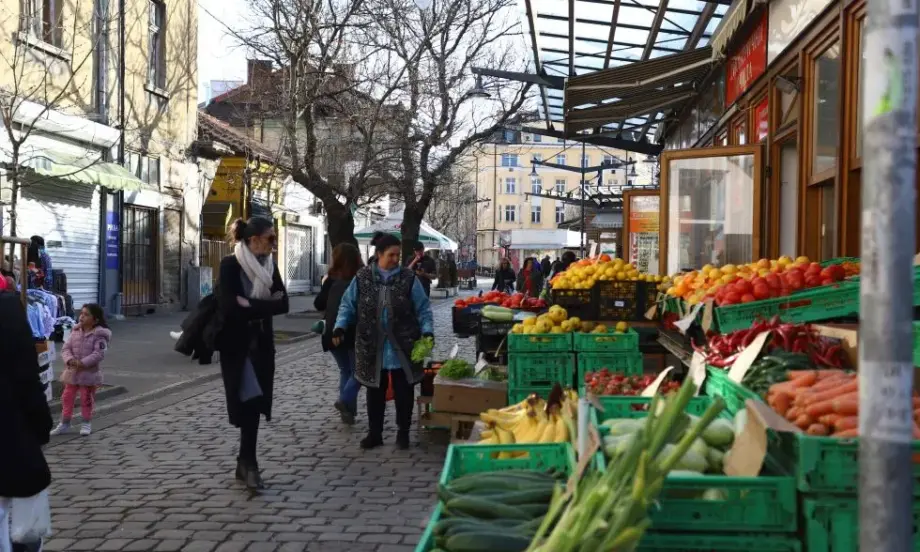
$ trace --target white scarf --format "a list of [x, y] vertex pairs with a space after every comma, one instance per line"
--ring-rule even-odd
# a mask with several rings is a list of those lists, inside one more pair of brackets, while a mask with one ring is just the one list
[[271, 298], [271, 288], [273, 284], [273, 277], [274, 267], [272, 258], [269, 254], [264, 263], [260, 263], [256, 257], [243, 242], [237, 242], [234, 249], [234, 255], [240, 264], [244, 272], [252, 284], [252, 291], [249, 298], [266, 300]]

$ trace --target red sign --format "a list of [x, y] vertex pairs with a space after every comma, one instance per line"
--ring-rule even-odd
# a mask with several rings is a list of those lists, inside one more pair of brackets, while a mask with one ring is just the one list
[[769, 131], [768, 100], [769, 99], [765, 98], [754, 108], [754, 121], [755, 125], [756, 141], [759, 142], [763, 141], [767, 136]]
[[725, 107], [733, 104], [744, 91], [758, 78], [764, 73], [766, 66], [767, 52], [766, 48], [767, 40], [767, 24], [766, 13], [764, 13], [743, 44], [727, 59], [726, 68]]

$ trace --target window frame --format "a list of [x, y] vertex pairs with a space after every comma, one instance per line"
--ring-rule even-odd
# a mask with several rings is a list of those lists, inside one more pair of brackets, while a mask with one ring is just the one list
[[[561, 195], [566, 193], [567, 184], [565, 179], [556, 178], [554, 188], [557, 193]], [[561, 183], [561, 189], [559, 188]]]
[[531, 177], [531, 195], [536, 194], [541, 195], [543, 194], [542, 183], [542, 178], [538, 177]]
[[513, 223], [517, 222], [516, 219], [516, 205], [504, 205], [504, 213], [503, 222], [509, 223]]
[[531, 224], [542, 224], [542, 210], [541, 206], [531, 206]]
[[565, 220], [565, 204], [557, 204], [555, 210], [555, 216], [556, 224], [562, 224]]
[[167, 16], [165, 3], [160, 0], [148, 0], [148, 38], [147, 45], [148, 49], [147, 84], [162, 91], [166, 86], [166, 36]]
[[516, 177], [505, 177], [505, 185], [503, 190], [505, 195], [517, 195], [516, 188]]

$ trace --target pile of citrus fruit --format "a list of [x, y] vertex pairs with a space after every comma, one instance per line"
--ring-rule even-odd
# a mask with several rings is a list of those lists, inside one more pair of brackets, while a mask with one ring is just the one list
[[612, 327], [599, 323], [584, 321], [577, 317], [569, 317], [565, 309], [557, 305], [551, 307], [547, 313], [527, 318], [513, 326], [511, 332], [517, 334], [545, 334], [552, 333], [557, 334], [575, 332], [580, 332], [597, 334], [616, 333], [625, 333], [630, 329], [626, 322], [618, 322]]
[[590, 289], [599, 281], [642, 281], [659, 283], [671, 281], [668, 276], [658, 276], [640, 273], [633, 264], [627, 263], [621, 258], [612, 258], [608, 255], [603, 254], [595, 258], [581, 260], [572, 264], [567, 270], [556, 275], [551, 281], [552, 287], [556, 289]]

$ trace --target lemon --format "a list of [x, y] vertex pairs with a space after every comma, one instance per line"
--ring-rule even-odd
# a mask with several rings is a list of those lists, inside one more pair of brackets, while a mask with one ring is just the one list
[[537, 317], [531, 317], [523, 320], [522, 324], [526, 327], [535, 325], [537, 321]]
[[628, 331], [629, 327], [627, 323], [623, 321], [619, 321], [621, 322], [617, 322], [615, 326], [615, 330], [620, 333], [624, 333]]
[[520, 323], [516, 323], [512, 327], [511, 333], [516, 334], [522, 334], [524, 331], [524, 325]]

